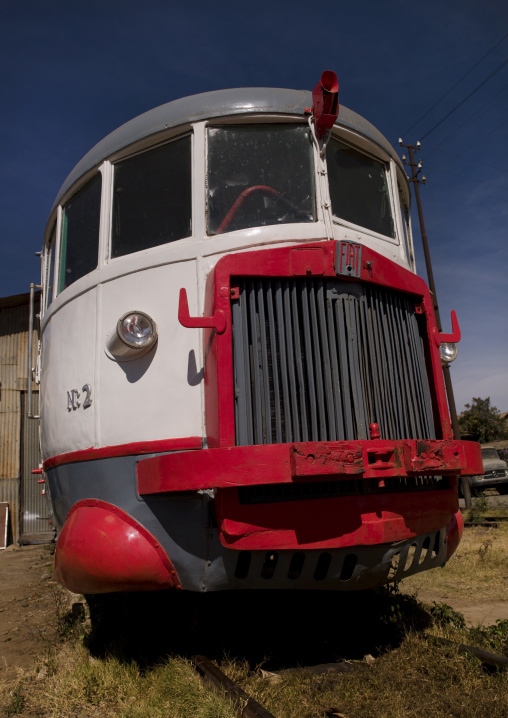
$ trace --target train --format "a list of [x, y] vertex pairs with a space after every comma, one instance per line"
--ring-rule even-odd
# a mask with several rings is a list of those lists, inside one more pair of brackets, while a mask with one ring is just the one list
[[463, 527], [456, 487], [461, 477], [483, 472], [479, 445], [453, 438], [443, 380], [442, 361], [449, 361], [461, 332], [453, 311], [451, 335], [438, 331], [429, 289], [416, 272], [410, 220], [410, 184], [396, 150], [370, 122], [339, 104], [337, 75], [325, 70], [313, 91], [269, 88], [242, 88], [214, 91], [174, 100], [132, 119], [99, 142], [72, 170], [58, 193], [46, 227], [41, 258], [40, 340], [33, 372], [40, 384], [42, 479], [57, 537], [53, 573], [72, 592], [88, 595], [178, 589], [195, 593], [248, 589], [363, 591], [445, 564], [459, 543]]

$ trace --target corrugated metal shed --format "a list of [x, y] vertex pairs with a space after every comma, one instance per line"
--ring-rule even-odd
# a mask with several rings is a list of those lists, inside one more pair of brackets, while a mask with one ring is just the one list
[[[38, 422], [31, 419], [31, 427], [23, 417], [24, 399], [27, 389], [29, 294], [0, 298], [0, 501], [7, 501], [9, 505], [11, 540], [17, 542], [24, 530], [19, 518], [24, 514], [34, 515], [45, 514], [47, 510], [39, 508], [40, 498], [40, 489], [35, 478], [35, 486], [39, 488], [37, 498], [31, 480], [31, 469], [37, 467], [39, 462], [39, 451], [37, 442]], [[33, 332], [34, 363], [38, 337], [38, 326]], [[23, 473], [26, 478], [23, 483], [24, 493], [27, 504], [25, 508], [21, 503]], [[35, 313], [39, 311], [40, 293], [36, 297]], [[32, 384], [36, 402], [38, 389], [37, 385]], [[47, 520], [42, 529], [47, 532]], [[39, 529], [43, 525], [39, 523], [35, 526]]]

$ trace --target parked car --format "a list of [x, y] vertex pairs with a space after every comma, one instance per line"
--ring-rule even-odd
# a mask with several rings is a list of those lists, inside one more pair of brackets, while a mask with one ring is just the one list
[[481, 451], [485, 475], [471, 476], [469, 478], [470, 487], [472, 491], [482, 490], [493, 487], [502, 495], [508, 494], [508, 466], [507, 462], [500, 458], [498, 451], [494, 447], [482, 446]]

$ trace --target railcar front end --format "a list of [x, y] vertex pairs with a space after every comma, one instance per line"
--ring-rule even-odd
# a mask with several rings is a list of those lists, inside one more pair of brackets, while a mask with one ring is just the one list
[[445, 563], [458, 544], [462, 528], [457, 496], [458, 477], [482, 472], [479, 446], [453, 439], [444, 390], [439, 345], [456, 338], [437, 331], [429, 290], [415, 273], [409, 219], [409, 185], [399, 158], [384, 137], [367, 121], [343, 107], [336, 118], [336, 86], [327, 72], [314, 92], [257, 88], [219, 91], [173, 101], [133, 120], [106, 137], [77, 166], [60, 190], [48, 223], [42, 262], [43, 306], [41, 324], [41, 438], [46, 486], [58, 534], [55, 574], [68, 589], [85, 594], [178, 588], [197, 592], [232, 589], [367, 589]]

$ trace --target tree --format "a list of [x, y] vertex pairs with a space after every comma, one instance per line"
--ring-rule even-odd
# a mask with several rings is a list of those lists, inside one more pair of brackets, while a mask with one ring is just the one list
[[466, 409], [459, 418], [459, 422], [461, 433], [468, 436], [472, 439], [481, 443], [485, 443], [508, 438], [508, 431], [505, 423], [501, 417], [497, 408], [490, 405], [490, 397], [485, 399], [479, 398], [473, 398], [471, 404], [465, 404]]

